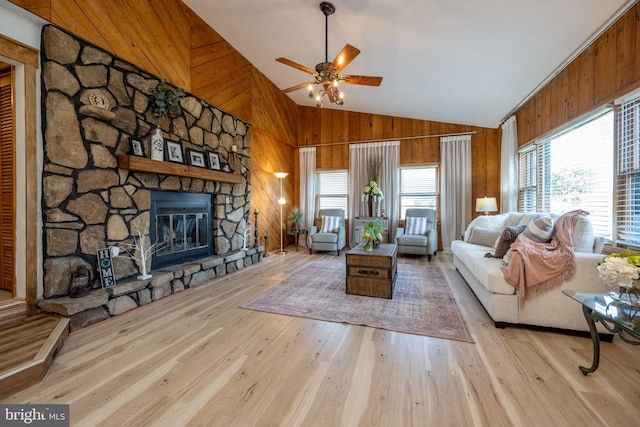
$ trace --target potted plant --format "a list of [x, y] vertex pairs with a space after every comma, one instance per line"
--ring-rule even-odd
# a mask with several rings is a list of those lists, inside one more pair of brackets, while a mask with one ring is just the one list
[[302, 213], [299, 209], [298, 207], [294, 207], [291, 212], [291, 218], [296, 230], [300, 229], [301, 222], [303, 214]]
[[382, 233], [382, 228], [383, 224], [380, 219], [376, 218], [375, 220], [368, 223], [364, 228], [364, 232], [362, 238], [364, 245], [364, 251], [370, 251], [379, 246], [383, 238]]
[[158, 117], [158, 125], [155, 132], [151, 140], [151, 159], [162, 161], [164, 156], [164, 143], [159, 125], [161, 120], [178, 107], [179, 100], [185, 95], [184, 89], [178, 88], [170, 89], [167, 85], [166, 81], [162, 78], [156, 86], [152, 93], [152, 108], [155, 117]]

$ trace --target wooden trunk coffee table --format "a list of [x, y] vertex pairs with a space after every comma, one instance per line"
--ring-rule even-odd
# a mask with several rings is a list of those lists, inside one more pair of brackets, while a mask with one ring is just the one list
[[376, 248], [371, 251], [365, 251], [363, 243], [358, 246], [346, 253], [346, 293], [367, 296], [386, 298], [392, 298], [395, 283], [397, 268], [397, 244], [381, 244]]

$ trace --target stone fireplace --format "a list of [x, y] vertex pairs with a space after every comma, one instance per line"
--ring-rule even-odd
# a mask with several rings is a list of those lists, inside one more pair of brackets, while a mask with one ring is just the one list
[[[71, 329], [76, 329], [258, 262], [264, 248], [255, 245], [243, 250], [243, 233], [250, 222], [250, 141], [248, 124], [189, 94], [181, 98], [179, 108], [161, 121], [153, 115], [151, 95], [160, 79], [54, 26], [43, 27], [41, 53], [44, 150], [42, 188], [44, 279], [40, 309], [71, 317]], [[168, 242], [148, 266], [153, 276], [150, 280], [136, 280], [141, 267], [126, 257], [112, 258], [117, 285], [103, 290], [97, 273], [93, 281], [93, 290], [87, 298], [70, 298], [68, 292], [69, 278], [79, 265], [97, 271], [97, 249], [127, 245], [140, 234], [149, 239]], [[180, 144], [184, 151], [185, 167], [150, 160], [150, 139], [157, 126], [164, 138]], [[228, 173], [200, 169], [186, 164], [188, 150], [218, 154], [220, 162], [231, 167]], [[141, 141], [144, 158], [132, 155], [131, 140]], [[154, 164], [154, 172], [131, 165], [144, 162]], [[168, 211], [171, 202], [177, 209]]]

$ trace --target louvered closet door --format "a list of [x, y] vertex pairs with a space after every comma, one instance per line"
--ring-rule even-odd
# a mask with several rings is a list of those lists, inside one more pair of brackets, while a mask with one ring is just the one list
[[15, 197], [14, 193], [15, 183], [15, 161], [14, 138], [14, 115], [12, 105], [11, 75], [0, 78], [0, 175], [1, 179], [0, 196], [0, 289], [14, 291], [15, 273]]

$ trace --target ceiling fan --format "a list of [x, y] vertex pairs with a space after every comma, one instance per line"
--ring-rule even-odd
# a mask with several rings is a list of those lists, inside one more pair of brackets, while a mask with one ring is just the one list
[[[329, 2], [321, 2], [320, 9], [325, 16], [325, 61], [318, 64], [312, 69], [285, 58], [281, 57], [275, 60], [279, 62], [310, 74], [313, 76], [314, 80], [310, 82], [306, 82], [283, 90], [285, 94], [308, 86], [309, 98], [315, 98], [317, 108], [322, 106], [325, 93], [330, 101], [338, 105], [344, 105], [343, 93], [339, 89], [338, 84], [341, 83], [374, 86], [379, 86], [382, 81], [382, 77], [370, 76], [340, 75], [340, 73], [361, 51], [350, 44], [346, 44], [331, 63], [328, 60], [328, 16], [335, 12], [335, 6]], [[313, 85], [318, 85], [321, 87], [315, 95], [313, 91]]]

